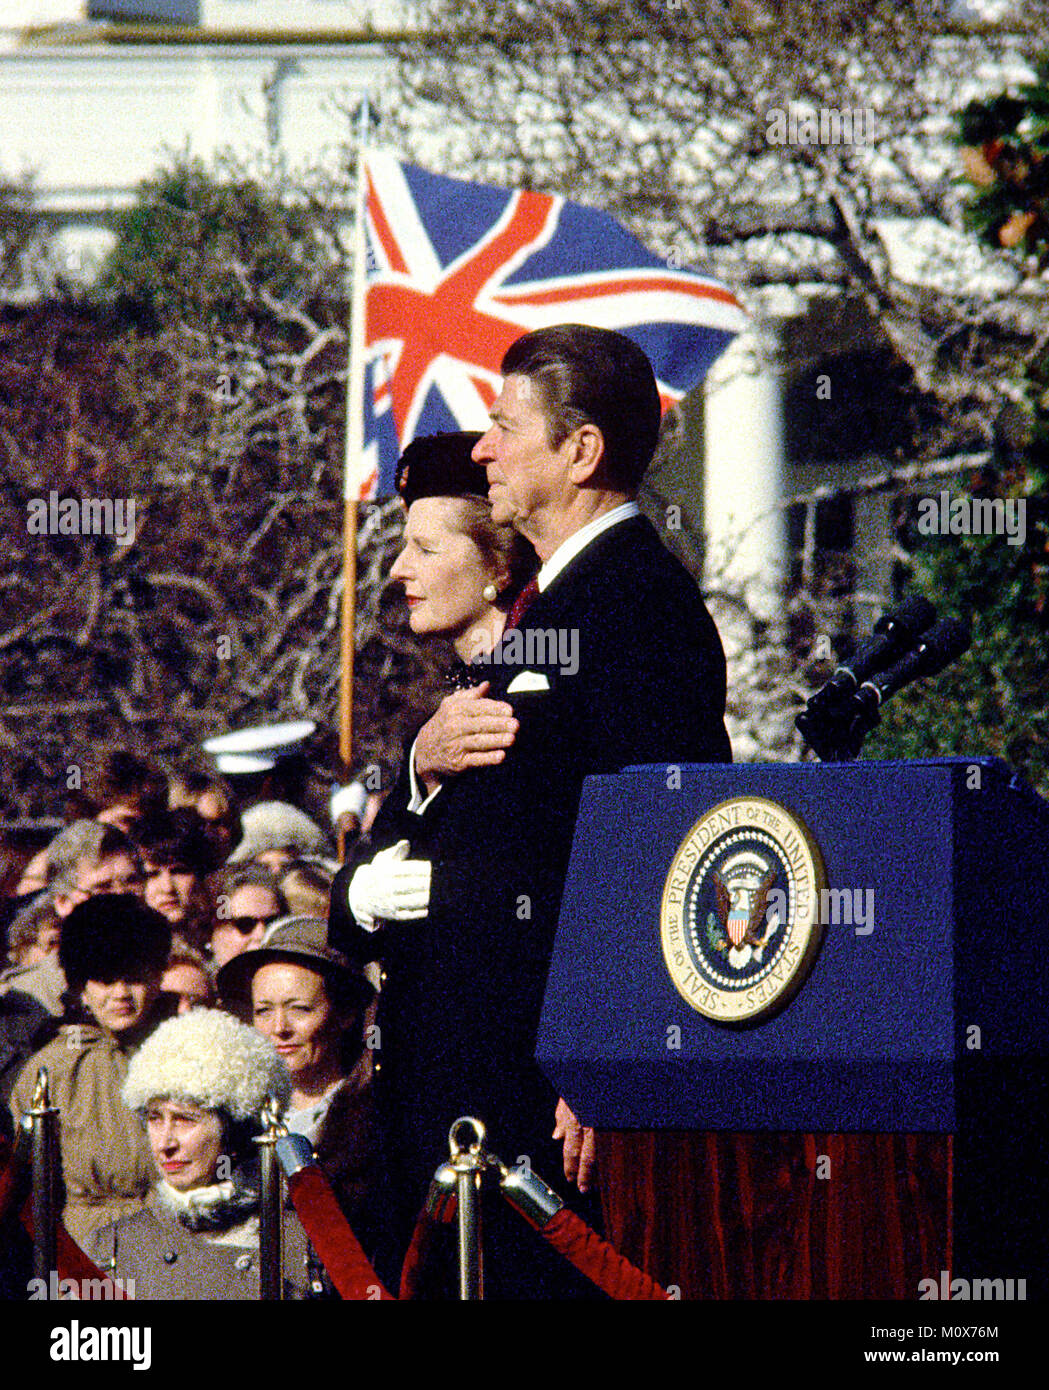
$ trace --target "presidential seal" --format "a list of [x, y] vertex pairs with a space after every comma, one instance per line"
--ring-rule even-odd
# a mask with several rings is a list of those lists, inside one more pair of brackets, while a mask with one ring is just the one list
[[826, 881], [820, 850], [802, 821], [782, 805], [762, 797], [740, 796], [715, 806], [696, 822], [676, 854], [665, 882], [661, 910], [661, 936], [664, 959], [675, 988], [692, 1008], [714, 1021], [733, 1024], [754, 1022], [783, 1006], [802, 983], [815, 958], [821, 937], [820, 904]]

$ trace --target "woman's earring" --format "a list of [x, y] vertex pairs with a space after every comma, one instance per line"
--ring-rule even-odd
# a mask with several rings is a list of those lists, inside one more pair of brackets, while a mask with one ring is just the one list
[[486, 602], [490, 603], [494, 603], [498, 596], [498, 591], [494, 583], [489, 582], [482, 591], [482, 595]]

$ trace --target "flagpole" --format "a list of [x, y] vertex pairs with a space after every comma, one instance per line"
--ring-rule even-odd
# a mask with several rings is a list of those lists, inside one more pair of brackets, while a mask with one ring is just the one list
[[365, 158], [370, 116], [370, 104], [366, 93], [361, 101], [358, 149], [353, 271], [347, 392], [346, 450], [344, 475], [343, 582], [341, 613], [339, 727], [339, 750], [345, 777], [350, 777], [353, 755], [353, 677], [354, 673], [359, 481], [360, 462], [363, 451], [363, 405], [366, 284], [365, 187]]

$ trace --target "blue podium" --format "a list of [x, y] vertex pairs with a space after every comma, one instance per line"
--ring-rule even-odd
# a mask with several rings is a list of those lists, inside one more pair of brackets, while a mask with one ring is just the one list
[[[947, 1139], [945, 1219], [956, 1240], [941, 1246], [960, 1274], [1026, 1278], [1029, 1298], [1045, 1281], [1044, 1161], [1038, 1153], [1045, 1111], [1049, 1021], [1049, 807], [995, 759], [972, 757], [909, 762], [642, 767], [588, 780], [584, 787], [537, 1043], [537, 1061], [583, 1122], [601, 1131], [682, 1131], [760, 1135], [808, 1134], [939, 1135]], [[796, 948], [786, 939], [798, 906], [811, 909], [812, 931]], [[790, 860], [801, 838], [816, 877], [793, 874]], [[895, 1296], [919, 1296], [909, 1272]]]

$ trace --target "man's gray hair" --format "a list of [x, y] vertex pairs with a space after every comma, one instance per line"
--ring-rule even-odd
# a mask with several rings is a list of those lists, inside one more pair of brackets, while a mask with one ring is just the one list
[[68, 894], [77, 887], [77, 865], [82, 860], [89, 860], [93, 866], [111, 855], [122, 852], [135, 856], [135, 850], [128, 838], [119, 828], [95, 820], [81, 819], [70, 823], [52, 840], [47, 849], [47, 883], [52, 895], [56, 892]]

